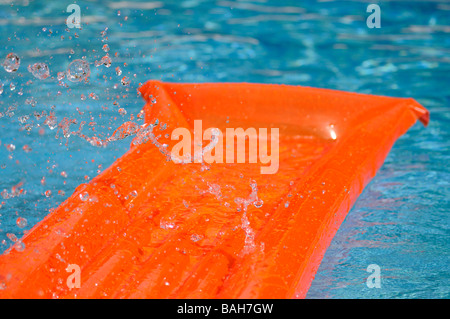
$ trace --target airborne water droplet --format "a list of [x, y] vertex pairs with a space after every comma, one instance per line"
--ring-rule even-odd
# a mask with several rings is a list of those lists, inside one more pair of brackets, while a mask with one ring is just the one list
[[32, 65], [29, 65], [28, 67], [28, 71], [32, 73], [34, 77], [43, 80], [49, 77], [50, 75], [48, 66], [44, 63], [36, 63]]
[[5, 145], [6, 149], [10, 152], [13, 152], [16, 148], [17, 147], [13, 144], [7, 144]]
[[25, 218], [19, 217], [18, 219], [17, 217], [16, 223], [18, 227], [22, 228], [26, 227], [27, 223], [27, 220]]
[[103, 57], [102, 57], [101, 61], [98, 63], [97, 61], [96, 65], [98, 66], [102, 64], [109, 68], [110, 67], [112, 62], [111, 58], [107, 55]]
[[27, 145], [24, 145], [22, 149], [23, 149], [24, 152], [28, 153], [32, 151], [32, 149], [29, 145], [25, 144]]
[[18, 241], [18, 239], [16, 235], [12, 233], [7, 233], [6, 235], [10, 240], [14, 242], [14, 243]]
[[88, 62], [85, 61], [80, 59], [78, 59], [73, 61], [69, 64], [66, 74], [67, 72], [67, 79], [72, 82], [79, 82], [83, 80], [87, 80], [87, 79], [90, 75], [90, 68]]
[[20, 65], [20, 58], [14, 53], [9, 53], [6, 57], [2, 65], [7, 72], [13, 72], [17, 71]]
[[60, 81], [64, 79], [65, 77], [65, 72], [58, 72], [57, 75], [57, 79]]
[[130, 79], [128, 77], [124, 76], [121, 80], [122, 85], [125, 86], [129, 86], [130, 84]]

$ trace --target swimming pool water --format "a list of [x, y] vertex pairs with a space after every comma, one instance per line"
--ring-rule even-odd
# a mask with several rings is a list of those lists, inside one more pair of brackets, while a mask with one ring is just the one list
[[[273, 0], [235, 1], [75, 1], [80, 6], [82, 29], [68, 29], [65, 23], [67, 6], [72, 2], [27, 1], [4, 1], [0, 2], [0, 61], [11, 51], [19, 55], [21, 64], [16, 72], [0, 71], [0, 181], [0, 252], [12, 246], [11, 234], [20, 237], [73, 192], [76, 186], [94, 177], [128, 149], [131, 139], [114, 142], [103, 148], [93, 146], [77, 134], [80, 129], [83, 135], [105, 138], [133, 115], [135, 120], [144, 103], [136, 88], [149, 79], [182, 82], [240, 82], [279, 83], [327, 88], [372, 94], [414, 98], [431, 111], [431, 122], [426, 129], [417, 124], [396, 142], [383, 166], [355, 204], [330, 245], [308, 294], [307, 298], [450, 298], [449, 250], [450, 144], [450, 4], [446, 1], [277, 1]], [[90, 82], [75, 83], [57, 79], [57, 73], [65, 71], [70, 62], [84, 57], [90, 64]], [[368, 29], [366, 8], [369, 3], [378, 3], [381, 9], [381, 28]], [[381, 288], [368, 288], [366, 284], [369, 264], [379, 265], [381, 270]], [[37, 79], [26, 69], [34, 63], [47, 63], [51, 76], [44, 80]], [[108, 53], [111, 58], [111, 66], [94, 64]], [[53, 115], [60, 126], [51, 130]], [[11, 191], [16, 184], [21, 193]]]

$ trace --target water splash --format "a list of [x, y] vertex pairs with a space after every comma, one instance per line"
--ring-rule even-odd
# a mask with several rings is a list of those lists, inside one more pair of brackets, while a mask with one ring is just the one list
[[222, 196], [221, 192], [221, 188], [220, 185], [208, 182], [207, 181], [208, 191], [209, 193], [213, 195], [215, 195], [217, 200], [221, 200]]
[[239, 197], [234, 199], [237, 205], [238, 203], [238, 211], [243, 211], [243, 214], [241, 218], [241, 227], [245, 233], [245, 238], [244, 247], [242, 253], [245, 254], [250, 253], [254, 251], [256, 247], [255, 240], [255, 232], [251, 226], [250, 227], [250, 222], [247, 215], [247, 209], [249, 205], [257, 203], [261, 204], [261, 200], [258, 198], [257, 191], [257, 185], [256, 181], [252, 180], [251, 179], [250, 184], [252, 190], [248, 198], [241, 198]]
[[10, 199], [22, 195], [26, 194], [26, 191], [22, 188], [21, 187], [23, 186], [23, 182], [19, 182], [19, 183], [11, 187], [11, 191], [9, 193], [7, 189], [4, 189], [0, 194], [0, 196], [4, 199]]
[[210, 152], [216, 146], [219, 141], [219, 137], [221, 133], [221, 131], [217, 128], [213, 128], [211, 131], [211, 138], [210, 143], [201, 149], [201, 150], [194, 152], [193, 156], [190, 155], [192, 154], [184, 154], [183, 157], [178, 156], [174, 154], [170, 155], [172, 161], [176, 163], [186, 164], [189, 163], [196, 162], [200, 162], [204, 165], [205, 165], [203, 161], [202, 160], [206, 152]]

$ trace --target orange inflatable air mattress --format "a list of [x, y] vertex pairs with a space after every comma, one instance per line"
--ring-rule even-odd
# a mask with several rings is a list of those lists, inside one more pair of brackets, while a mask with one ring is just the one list
[[[427, 125], [429, 113], [413, 99], [367, 95], [296, 86], [235, 83], [180, 84], [150, 81], [139, 89], [145, 99], [145, 126], [129, 122], [120, 127], [109, 140], [134, 135], [129, 151], [89, 183], [80, 185], [72, 195], [21, 239], [24, 249], [13, 246], [0, 257], [0, 298], [301, 298], [305, 296], [328, 245], [358, 196], [380, 167], [396, 139], [418, 120]], [[228, 139], [228, 128], [244, 131], [244, 140]]]

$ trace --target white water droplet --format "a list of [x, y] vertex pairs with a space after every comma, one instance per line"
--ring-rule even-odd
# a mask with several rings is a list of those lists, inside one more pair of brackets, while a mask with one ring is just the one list
[[263, 206], [263, 201], [261, 199], [257, 199], [253, 204], [256, 208], [259, 208]]
[[27, 223], [27, 220], [25, 218], [21, 217], [19, 217], [18, 219], [17, 217], [16, 223], [18, 227], [22, 228], [26, 227]]
[[161, 220], [160, 223], [160, 228], [167, 230], [170, 229], [174, 229], [175, 227], [175, 223], [169, 221]]
[[14, 245], [14, 247], [17, 251], [22, 252], [25, 248], [25, 244], [23, 242], [19, 241], [17, 241]]
[[80, 59], [78, 59], [73, 61], [69, 64], [66, 74], [67, 72], [67, 79], [72, 82], [79, 82], [83, 80], [87, 80], [90, 75], [90, 68], [88, 62], [85, 61]]
[[[102, 38], [105, 38], [106, 37], [108, 28], [105, 28], [105, 30], [101, 32], [101, 34]], [[102, 39], [102, 41], [106, 40], [104, 39]]]
[[20, 58], [14, 53], [9, 53], [6, 57], [2, 65], [7, 72], [13, 72], [17, 71], [20, 65]]
[[29, 65], [28, 67], [28, 71], [32, 73], [34, 77], [43, 80], [49, 77], [50, 75], [49, 69], [47, 65], [44, 63], [36, 63], [32, 65]]
[[128, 77], [124, 76], [121, 80], [122, 85], [125, 86], [129, 86], [131, 81], [130, 80]]
[[333, 124], [330, 124], [329, 127], [328, 127], [331, 139], [336, 140], [337, 138], [336, 130], [335, 129]]
[[65, 72], [58, 72], [57, 75], [57, 79], [60, 81], [64, 79], [65, 77]]
[[28, 145], [24, 145], [22, 149], [23, 149], [24, 152], [28, 153], [32, 151], [32, 148]]
[[193, 242], [197, 242], [202, 239], [203, 239], [203, 236], [201, 235], [196, 234], [192, 234], [191, 237], [190, 237]]
[[84, 191], [86, 192], [82, 192], [79, 196], [82, 201], [87, 201], [89, 197], [89, 196], [88, 192]]
[[108, 68], [110, 67], [112, 62], [111, 58], [107, 55], [101, 58], [100, 62], [96, 61], [96, 66], [98, 66], [102, 64], [106, 66]]
[[10, 152], [13, 152], [16, 148], [17, 147], [13, 144], [7, 144], [5, 145], [6, 149]]
[[18, 241], [18, 239], [16, 235], [12, 233], [7, 233], [6, 235], [10, 240], [14, 242], [14, 243]]

